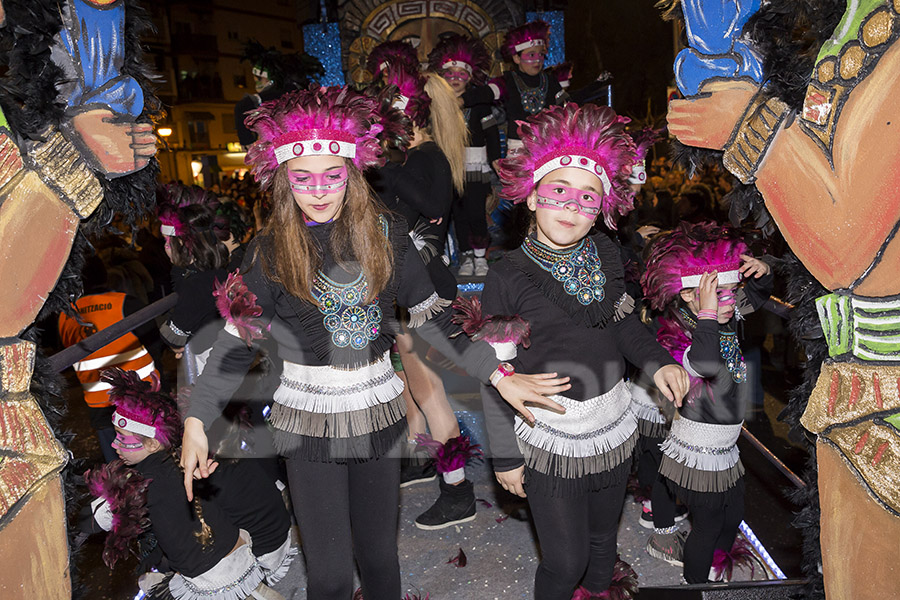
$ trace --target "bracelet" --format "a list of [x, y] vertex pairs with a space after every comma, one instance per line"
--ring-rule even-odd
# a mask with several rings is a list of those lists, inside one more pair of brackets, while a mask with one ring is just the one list
[[789, 107], [778, 98], [767, 98], [761, 89], [750, 102], [724, 149], [723, 166], [745, 184], [752, 184], [755, 180], [755, 174], [782, 123], [789, 114]]
[[718, 319], [718, 314], [716, 310], [700, 310], [697, 315], [699, 319]]

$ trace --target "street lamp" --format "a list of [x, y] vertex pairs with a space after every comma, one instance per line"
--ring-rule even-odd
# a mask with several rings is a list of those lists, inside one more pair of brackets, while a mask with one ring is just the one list
[[166, 138], [172, 135], [173, 131], [171, 127], [161, 127], [157, 129], [157, 132], [161, 137]]

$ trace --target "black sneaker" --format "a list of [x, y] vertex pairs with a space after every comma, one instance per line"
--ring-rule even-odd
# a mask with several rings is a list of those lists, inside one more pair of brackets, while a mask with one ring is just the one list
[[441, 493], [433, 505], [415, 520], [416, 527], [425, 530], [435, 530], [474, 520], [476, 516], [476, 502], [473, 483], [467, 479], [458, 485], [447, 484], [442, 477], [439, 481]]
[[435, 480], [437, 476], [436, 470], [433, 461], [429, 460], [418, 464], [413, 461], [404, 461], [401, 466], [401, 488], [421, 483], [428, 482]]

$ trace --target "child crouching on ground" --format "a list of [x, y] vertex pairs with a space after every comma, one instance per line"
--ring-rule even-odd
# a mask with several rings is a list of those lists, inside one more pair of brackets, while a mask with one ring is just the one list
[[216, 472], [192, 503], [185, 499], [182, 474], [174, 445], [182, 437], [182, 423], [173, 397], [160, 392], [158, 384], [140, 381], [134, 373], [117, 369], [104, 371], [102, 380], [111, 384], [110, 398], [116, 409], [112, 419], [117, 433], [112, 445], [120, 459], [85, 475], [90, 492], [98, 498], [91, 503], [90, 531], [108, 530], [103, 559], [111, 569], [143, 532], [150, 531], [166, 561], [154, 566], [170, 573], [152, 584], [151, 597], [173, 597], [179, 600], [239, 600], [246, 598], [277, 600], [283, 597], [267, 586], [282, 578], [297, 552], [290, 541], [290, 519], [278, 488], [251, 460], [209, 465]]

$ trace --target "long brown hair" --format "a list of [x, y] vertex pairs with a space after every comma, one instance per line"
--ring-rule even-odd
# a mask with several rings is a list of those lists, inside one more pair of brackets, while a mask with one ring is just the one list
[[[359, 262], [369, 287], [367, 302], [371, 302], [387, 285], [393, 271], [393, 255], [389, 240], [385, 237], [379, 214], [380, 202], [374, 194], [362, 174], [350, 160], [345, 160], [349, 177], [342, 208], [334, 223], [330, 239], [331, 253], [342, 266], [351, 261]], [[268, 252], [259, 252], [262, 268], [267, 277], [282, 284], [289, 293], [296, 297], [314, 304], [317, 303], [311, 291], [316, 271], [321, 267], [322, 257], [305, 223], [303, 215], [293, 196], [288, 179], [286, 165], [282, 163], [275, 174], [273, 193], [273, 208], [261, 233], [273, 242]]]

